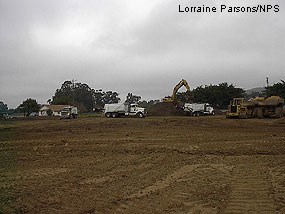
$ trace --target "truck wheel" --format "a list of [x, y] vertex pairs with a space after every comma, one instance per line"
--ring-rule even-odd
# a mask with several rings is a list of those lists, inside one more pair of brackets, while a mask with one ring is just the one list
[[118, 114], [117, 113], [113, 113], [112, 116], [114, 118], [118, 117]]
[[264, 115], [263, 114], [263, 109], [262, 108], [258, 108], [257, 111], [257, 116], [259, 119], [263, 119]]
[[199, 117], [200, 116], [200, 112], [196, 112], [195, 115], [195, 116]]
[[140, 112], [138, 114], [137, 112], [137, 116], [140, 118], [143, 118], [145, 116]]
[[247, 119], [247, 115], [245, 111], [241, 112], [240, 111], [239, 118], [242, 119]]
[[276, 107], [275, 110], [275, 116], [276, 120], [277, 118], [281, 118], [283, 115], [283, 111], [282, 107]]
[[109, 112], [104, 115], [108, 118], [112, 117], [111, 116], [111, 112], [110, 114]]

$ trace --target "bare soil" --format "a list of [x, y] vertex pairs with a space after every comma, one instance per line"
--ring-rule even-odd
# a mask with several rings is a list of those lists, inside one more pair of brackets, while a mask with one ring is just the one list
[[185, 213], [192, 214], [217, 213], [285, 213], [285, 118], [277, 120], [271, 119], [226, 120], [224, 116], [196, 117], [175, 116], [174, 117], [120, 118], [107, 119], [102, 117], [88, 118], [80, 118], [76, 120], [62, 120], [56, 119], [9, 121], [0, 121], [0, 213], [130, 213]]

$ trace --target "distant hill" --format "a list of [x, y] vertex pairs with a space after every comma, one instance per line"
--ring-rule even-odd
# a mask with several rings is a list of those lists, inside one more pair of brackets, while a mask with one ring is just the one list
[[261, 93], [265, 90], [265, 87], [256, 87], [258, 88], [254, 88], [246, 90], [245, 91], [246, 95], [256, 94]]

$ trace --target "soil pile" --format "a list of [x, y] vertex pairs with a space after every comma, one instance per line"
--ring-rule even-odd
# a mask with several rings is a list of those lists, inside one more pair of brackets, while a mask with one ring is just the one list
[[215, 116], [216, 115], [225, 115], [226, 113], [226, 111], [222, 111], [219, 109], [214, 109]]
[[154, 105], [148, 110], [148, 115], [151, 116], [172, 116], [185, 115], [182, 109], [176, 108], [176, 106], [172, 103], [166, 103], [162, 102]]

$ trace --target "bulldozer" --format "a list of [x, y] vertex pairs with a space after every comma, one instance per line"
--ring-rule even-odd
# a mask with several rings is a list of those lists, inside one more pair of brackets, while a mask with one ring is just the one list
[[261, 119], [265, 117], [269, 117], [280, 118], [283, 116], [284, 100], [284, 99], [278, 96], [271, 96], [267, 98], [259, 97], [257, 97], [248, 101], [245, 101], [244, 98], [235, 98], [231, 101], [227, 111], [226, 116], [228, 118], [257, 118]]
[[229, 118], [246, 118], [248, 113], [247, 111], [247, 107], [245, 105], [245, 99], [243, 98], [234, 98], [234, 99], [230, 101], [230, 105], [228, 106], [228, 110], [226, 114], [226, 117]]
[[190, 92], [190, 87], [186, 80], [184, 79], [182, 79], [174, 88], [171, 96], [169, 97], [167, 97], [163, 98], [163, 102], [170, 103], [171, 103], [177, 104], [178, 100], [177, 102], [177, 93], [179, 89], [183, 86], [186, 88], [187, 92]]

